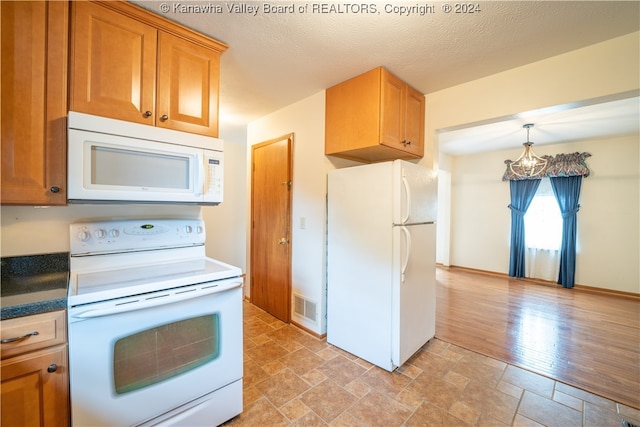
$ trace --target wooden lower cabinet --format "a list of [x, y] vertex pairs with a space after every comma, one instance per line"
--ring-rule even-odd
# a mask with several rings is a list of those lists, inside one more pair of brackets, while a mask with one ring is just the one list
[[67, 353], [67, 346], [63, 345], [27, 353], [1, 361], [1, 426], [69, 426], [69, 387]]
[[1, 406], [0, 417], [2, 426], [30, 427], [34, 426], [47, 427], [69, 426], [70, 420], [68, 353], [66, 327], [66, 310], [48, 312], [2, 320], [0, 331], [1, 340], [0, 351], [1, 356], [0, 369], [1, 374], [0, 397]]

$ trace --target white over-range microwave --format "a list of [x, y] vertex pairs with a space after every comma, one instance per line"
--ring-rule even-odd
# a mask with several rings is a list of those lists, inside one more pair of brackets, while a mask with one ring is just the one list
[[223, 141], [215, 138], [74, 112], [68, 112], [68, 198], [70, 203], [154, 203], [216, 205], [223, 201]]

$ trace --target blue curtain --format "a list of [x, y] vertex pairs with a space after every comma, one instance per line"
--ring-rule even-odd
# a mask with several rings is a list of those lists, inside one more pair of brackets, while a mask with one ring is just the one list
[[566, 288], [572, 288], [575, 283], [576, 249], [577, 223], [577, 213], [579, 209], [579, 198], [581, 187], [582, 176], [570, 176], [568, 177], [551, 177], [550, 179], [552, 188], [559, 205], [563, 220], [562, 240], [560, 254], [560, 264], [559, 275], [557, 283]]
[[511, 209], [511, 240], [510, 255], [509, 276], [514, 277], [525, 277], [525, 237], [524, 216], [529, 207], [542, 179], [527, 179], [523, 180], [510, 180], [511, 205], [507, 206]]

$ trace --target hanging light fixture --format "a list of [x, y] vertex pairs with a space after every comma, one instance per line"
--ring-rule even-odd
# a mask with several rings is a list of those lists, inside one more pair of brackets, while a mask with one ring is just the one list
[[535, 124], [524, 124], [523, 128], [527, 129], [527, 142], [523, 143], [524, 149], [523, 153], [516, 161], [509, 164], [510, 170], [517, 176], [526, 178], [531, 177], [535, 177], [542, 174], [545, 170], [547, 166], [547, 160], [536, 155], [532, 148], [533, 142], [529, 142], [529, 131]]

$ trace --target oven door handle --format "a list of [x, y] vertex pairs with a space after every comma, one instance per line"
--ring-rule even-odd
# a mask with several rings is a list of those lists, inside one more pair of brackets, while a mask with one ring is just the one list
[[71, 315], [71, 317], [83, 319], [99, 317], [111, 315], [170, 304], [221, 292], [242, 286], [243, 280], [224, 282], [224, 287], [220, 289], [221, 284], [209, 285], [193, 290], [186, 290], [174, 289], [153, 297], [141, 297], [140, 299], [107, 308], [99, 309], [90, 309], [86, 311]]

